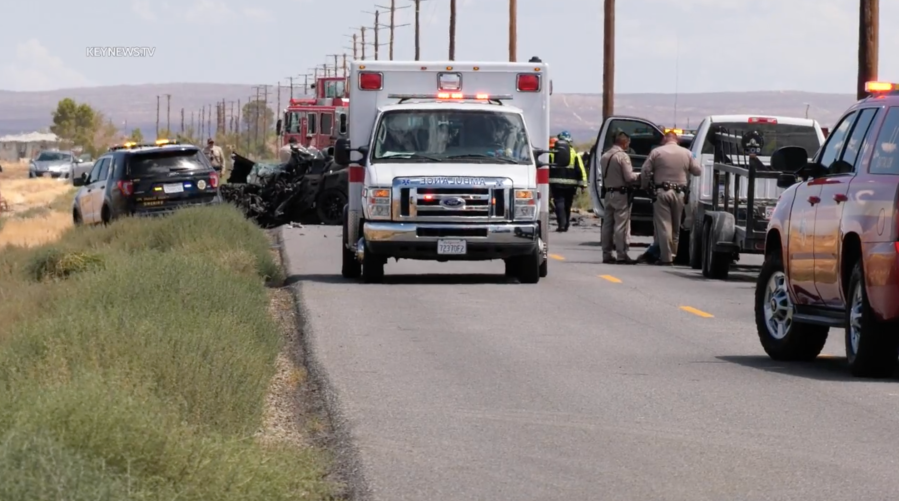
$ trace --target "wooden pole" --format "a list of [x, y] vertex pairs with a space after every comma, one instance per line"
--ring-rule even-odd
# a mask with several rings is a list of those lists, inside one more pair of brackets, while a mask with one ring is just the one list
[[391, 0], [390, 5], [390, 13], [389, 36], [389, 60], [393, 61], [394, 57], [394, 33], [396, 25], [395, 24], [395, 13], [396, 9], [395, 0]]
[[360, 28], [361, 36], [361, 60], [366, 60], [366, 51], [365, 49], [366, 45], [365, 36], [366, 30], [365, 26]]
[[414, 28], [415, 32], [415, 61], [419, 61], [421, 56], [420, 51], [420, 6], [421, 0], [414, 0], [415, 12]]
[[517, 0], [509, 0], [509, 62], [517, 62]]
[[374, 33], [374, 59], [375, 61], [379, 60], [379, 33], [380, 29], [379, 18], [379, 12], [375, 10], [374, 14], [375, 18]]
[[858, 83], [857, 94], [858, 99], [864, 99], [868, 94], [865, 89], [866, 82], [878, 80], [879, 38], [879, 0], [860, 0], [859, 48], [858, 53]]
[[615, 40], [615, 0], [605, 0], [604, 19], [604, 49], [603, 72], [603, 121], [614, 114], [614, 100]]
[[455, 58], [455, 46], [456, 24], [456, 0], [450, 0], [450, 11], [449, 34], [449, 60], [454, 62]]

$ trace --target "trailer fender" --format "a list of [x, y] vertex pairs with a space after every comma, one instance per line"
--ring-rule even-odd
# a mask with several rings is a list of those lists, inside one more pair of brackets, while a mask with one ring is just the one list
[[739, 248], [734, 241], [736, 232], [735, 225], [735, 219], [733, 214], [725, 212], [712, 212], [706, 215], [711, 219], [711, 228], [710, 237], [715, 244], [715, 252], [733, 252]]

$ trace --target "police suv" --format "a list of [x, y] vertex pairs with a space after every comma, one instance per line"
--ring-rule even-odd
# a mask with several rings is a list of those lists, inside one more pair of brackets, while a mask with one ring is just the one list
[[[525, 283], [536, 283], [547, 274], [548, 164], [538, 161], [548, 153], [549, 123], [551, 85], [547, 65], [534, 58], [530, 63], [354, 61], [349, 84], [354, 93], [349, 112], [349, 138], [336, 141], [335, 161], [349, 167], [349, 195], [343, 223], [342, 274], [349, 279], [361, 276], [366, 283], [381, 282], [388, 258], [442, 261], [503, 259], [507, 275]], [[571, 150], [564, 145], [555, 150], [556, 162], [568, 164]]]

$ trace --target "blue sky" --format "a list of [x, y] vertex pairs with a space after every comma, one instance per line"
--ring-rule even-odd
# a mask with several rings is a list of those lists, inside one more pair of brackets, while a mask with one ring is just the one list
[[[272, 84], [334, 59], [325, 54], [352, 53], [350, 34], [361, 25], [372, 26], [375, 3], [368, 0], [254, 0], [83, 0], [67, 3], [56, 0], [35, 0], [9, 3], [3, 7], [4, 26], [0, 38], [0, 90], [43, 90], [80, 86], [180, 82]], [[616, 82], [617, 92], [685, 92], [783, 90], [854, 93], [856, 73], [858, 0], [618, 0]], [[519, 0], [519, 60], [538, 55], [551, 64], [557, 92], [601, 92], [602, 67], [602, 0]], [[508, 0], [458, 0], [457, 60], [507, 60]], [[423, 59], [445, 59], [448, 54], [449, 0], [423, 0], [421, 6]], [[899, 24], [899, 1], [881, 1], [880, 78], [899, 81], [899, 56], [887, 51], [899, 45]], [[148, 58], [88, 58], [88, 46], [124, 46], [155, 47], [155, 54]], [[415, 49], [412, 25], [396, 29], [395, 59], [412, 59]], [[397, 0], [397, 24], [412, 23], [412, 0]], [[387, 30], [381, 31], [381, 57], [387, 59]], [[391, 0], [380, 0], [379, 5], [388, 6]]]

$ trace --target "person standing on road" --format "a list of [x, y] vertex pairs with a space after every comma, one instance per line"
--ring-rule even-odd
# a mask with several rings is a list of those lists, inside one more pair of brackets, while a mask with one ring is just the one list
[[688, 188], [688, 176], [700, 176], [701, 167], [690, 151], [678, 144], [678, 135], [673, 131], [665, 134], [662, 146], [651, 151], [642, 167], [641, 180], [643, 188], [652, 190], [655, 194], [653, 221], [656, 240], [659, 244], [659, 256], [658, 265], [669, 266], [673, 264], [673, 258], [677, 253], [678, 242], [686, 192]]
[[280, 161], [283, 165], [290, 161], [292, 154], [292, 150], [297, 148], [297, 139], [294, 137], [290, 137], [287, 144], [282, 147], [279, 152], [280, 157]]
[[210, 138], [207, 141], [207, 145], [204, 149], [203, 152], [215, 170], [219, 173], [223, 182], [226, 178], [224, 154], [222, 148], [214, 144], [214, 139]]
[[570, 215], [574, 199], [578, 189], [586, 189], [587, 178], [582, 159], [571, 145], [571, 143], [562, 138], [564, 137], [570, 138], [570, 134], [564, 132], [558, 135], [558, 141], [567, 143], [570, 150], [570, 161], [568, 166], [551, 165], [549, 183], [557, 221], [557, 232], [567, 232], [570, 224]]
[[[627, 252], [627, 243], [630, 218], [630, 203], [628, 193], [638, 179], [638, 174], [634, 173], [630, 157], [627, 153], [630, 143], [630, 137], [623, 131], [615, 134], [614, 145], [600, 159], [600, 166], [603, 183], [602, 188], [604, 192], [603, 199], [605, 211], [602, 224], [601, 239], [603, 258], [603, 263], [608, 264], [618, 263], [623, 264], [633, 264], [637, 262], [630, 258]], [[617, 255], [617, 260], [612, 257], [613, 249]]]

